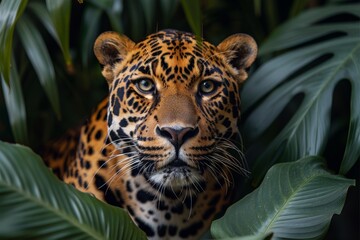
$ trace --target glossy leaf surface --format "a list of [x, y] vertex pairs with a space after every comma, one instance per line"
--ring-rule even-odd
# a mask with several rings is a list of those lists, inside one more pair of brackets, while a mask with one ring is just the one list
[[18, 22], [17, 27], [17, 31], [20, 37], [20, 39], [29, 59], [33, 66], [40, 82], [47, 95], [54, 110], [59, 119], [60, 117], [60, 106], [59, 101], [58, 90], [55, 77], [55, 72], [52, 60], [50, 57], [48, 50], [44, 41], [40, 33], [35, 26], [32, 20], [25, 13]]
[[[293, 106], [294, 113], [287, 123], [281, 126], [278, 134], [272, 138], [265, 150], [259, 154], [254, 164], [253, 171], [256, 184], [260, 181], [269, 167], [278, 162], [293, 161], [308, 155], [321, 155], [327, 142], [330, 126], [330, 113], [332, 106], [334, 89], [342, 81], [346, 81], [351, 85], [350, 108], [350, 119], [347, 142], [340, 173], [344, 174], [353, 166], [360, 155], [360, 93], [360, 43], [359, 39], [360, 11], [360, 5], [344, 5], [325, 7], [308, 11], [280, 27], [262, 47], [260, 53], [264, 56], [275, 51], [285, 52], [262, 65], [251, 77], [244, 86], [242, 96], [245, 115], [249, 115], [244, 124], [244, 129], [249, 140], [256, 143], [256, 139], [262, 136], [276, 119], [281, 119], [281, 112], [288, 106]], [[345, 22], [329, 22], [325, 20], [340, 14], [347, 14], [359, 19]], [[326, 38], [319, 42], [319, 38]]]
[[50, 171], [43, 163], [40, 157], [35, 154], [28, 148], [18, 145], [11, 144], [0, 141], [0, 234], [1, 239], [17, 238], [22, 239], [127, 239], [146, 239], [144, 233], [136, 227], [126, 212], [120, 208], [111, 206], [100, 201], [88, 194], [80, 192], [71, 186], [61, 182]]
[[9, 85], [10, 72], [13, 35], [17, 19], [20, 17], [25, 8], [27, 4], [27, 0], [2, 0], [0, 3], [0, 53], [1, 51], [0, 58], [0, 73], [2, 73], [4, 81]]
[[337, 175], [333, 175], [326, 171], [321, 158], [315, 157], [308, 157], [295, 162], [278, 164], [274, 166], [269, 170], [260, 186], [254, 191], [227, 209], [225, 215], [212, 223], [211, 230], [213, 236], [220, 239], [247, 236], [259, 236], [273, 233], [273, 239], [319, 239], [325, 234], [332, 218], [333, 214], [340, 214], [342, 208], [344, 204], [348, 187], [354, 185], [354, 181]]

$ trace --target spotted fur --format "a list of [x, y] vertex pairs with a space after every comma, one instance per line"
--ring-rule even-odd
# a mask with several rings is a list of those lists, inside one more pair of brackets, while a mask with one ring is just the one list
[[165, 30], [148, 36], [145, 40], [136, 44], [125, 36], [110, 32], [103, 33], [97, 40], [94, 47], [95, 54], [103, 68], [102, 72], [109, 85], [109, 97], [100, 103], [86, 124], [79, 130], [53, 144], [45, 158], [48, 163], [65, 182], [72, 184], [81, 191], [92, 193], [98, 198], [111, 204], [126, 209], [134, 221], [147, 235], [150, 239], [198, 239], [209, 226], [215, 215], [228, 205], [232, 186], [232, 173], [244, 171], [241, 163], [242, 153], [234, 143], [239, 137], [237, 125], [240, 115], [239, 85], [247, 78], [246, 68], [250, 67], [256, 56], [257, 48], [253, 38], [243, 34], [232, 35], [217, 46], [196, 38], [192, 34], [171, 30]]

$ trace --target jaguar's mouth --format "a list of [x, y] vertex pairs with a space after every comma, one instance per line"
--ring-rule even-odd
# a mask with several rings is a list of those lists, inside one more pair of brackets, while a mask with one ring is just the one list
[[190, 167], [186, 162], [178, 158], [176, 158], [176, 159], [172, 161], [168, 164], [163, 167], [172, 167], [177, 168], [186, 167]]
[[153, 168], [149, 171], [143, 173], [148, 181], [155, 185], [159, 185], [166, 188], [170, 188], [173, 190], [182, 189], [185, 187], [190, 187], [195, 184], [197, 184], [204, 181], [204, 177], [202, 176], [203, 170], [192, 166], [188, 164], [184, 161], [178, 158], [166, 164], [157, 169]]

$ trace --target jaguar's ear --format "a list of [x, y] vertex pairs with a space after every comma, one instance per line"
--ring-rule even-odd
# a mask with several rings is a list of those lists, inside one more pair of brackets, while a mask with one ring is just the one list
[[125, 35], [121, 35], [115, 32], [105, 32], [100, 35], [96, 40], [94, 46], [94, 52], [98, 60], [103, 67], [102, 73], [105, 78], [110, 85], [113, 80], [114, 76], [113, 70], [116, 64], [124, 60], [128, 52], [134, 47], [135, 43], [127, 37]]
[[248, 35], [244, 34], [235, 34], [230, 36], [220, 43], [217, 47], [221, 53], [225, 56], [226, 60], [231, 66], [239, 78], [239, 81], [242, 82], [247, 79], [247, 74], [245, 69], [249, 68], [254, 61], [257, 55], [257, 45], [254, 39]]

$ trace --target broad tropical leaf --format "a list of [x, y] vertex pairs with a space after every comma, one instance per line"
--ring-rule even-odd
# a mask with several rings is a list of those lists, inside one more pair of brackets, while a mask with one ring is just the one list
[[56, 114], [60, 119], [60, 106], [59, 102], [58, 89], [56, 84], [54, 67], [47, 48], [45, 43], [41, 36], [40, 32], [38, 31], [33, 22], [25, 13], [19, 20], [16, 29], [20, 38], [20, 39], [29, 59], [33, 66], [40, 82], [45, 91]]
[[21, 15], [25, 8], [27, 4], [27, 0], [2, 0], [0, 3], [0, 53], [1, 51], [0, 58], [0, 72], [3, 76], [6, 83], [9, 84], [10, 73], [11, 59], [13, 36], [15, 25], [17, 20]]
[[119, 208], [101, 202], [94, 197], [88, 194], [80, 192], [71, 186], [59, 181], [42, 162], [41, 158], [32, 152], [29, 148], [0, 141], [0, 239], [7, 239], [13, 238], [22, 239], [141, 239], [146, 239], [144, 233], [135, 226], [125, 211]]
[[[264, 55], [275, 51], [285, 51], [290, 48], [294, 48], [262, 65], [252, 76], [244, 87], [242, 95], [244, 110], [248, 115], [244, 125], [244, 130], [249, 141], [253, 141], [266, 131], [276, 118], [278, 118], [285, 106], [292, 100], [296, 98], [301, 102], [295, 113], [276, 137], [271, 140], [267, 148], [257, 158], [254, 164], [253, 172], [258, 183], [269, 167], [278, 162], [292, 161], [308, 155], [320, 155], [326, 144], [330, 125], [330, 112], [332, 105], [332, 98], [334, 89], [340, 81], [348, 81], [351, 86], [350, 126], [348, 132], [348, 139], [340, 173], [344, 174], [353, 166], [360, 155], [360, 78], [360, 47], [359, 34], [360, 4], [350, 5], [323, 7], [306, 12], [278, 29], [269, 40], [262, 47], [260, 53]], [[348, 14], [359, 20], [354, 20], [350, 22], [338, 22], [334, 20], [328, 24], [324, 20], [340, 14]], [[251, 112], [246, 112], [250, 109], [256, 109]]]
[[290, 163], [281, 163], [274, 166], [269, 170], [259, 188], [254, 191], [230, 207], [222, 218], [213, 222], [211, 229], [212, 235], [217, 238], [230, 238], [255, 235], [259, 236], [273, 233], [275, 239], [318, 239], [326, 232], [333, 214], [340, 214], [344, 204], [348, 187], [355, 184], [355, 181], [347, 179], [341, 176], [331, 174], [324, 169], [323, 162], [319, 157], [309, 157]]

